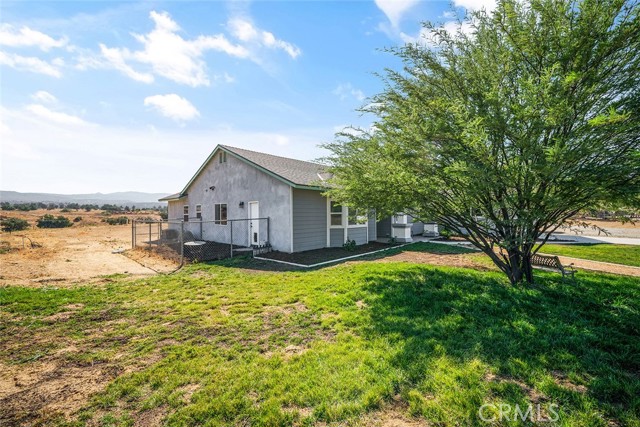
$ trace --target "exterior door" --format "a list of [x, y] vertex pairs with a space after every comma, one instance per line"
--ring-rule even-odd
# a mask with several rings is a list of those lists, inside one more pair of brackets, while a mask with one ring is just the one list
[[259, 245], [259, 238], [260, 234], [259, 229], [259, 202], [249, 202], [249, 240], [251, 245]]

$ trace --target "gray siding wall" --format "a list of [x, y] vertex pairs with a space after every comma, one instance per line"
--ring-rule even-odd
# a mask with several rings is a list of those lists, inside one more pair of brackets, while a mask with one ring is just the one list
[[[270, 243], [275, 250], [287, 252], [291, 252], [291, 220], [290, 215], [291, 203], [290, 186], [248, 164], [231, 154], [227, 154], [227, 162], [219, 163], [218, 155], [214, 156], [210, 162], [187, 190], [187, 197], [169, 204], [169, 219], [176, 220], [182, 220], [182, 206], [188, 203], [190, 217], [195, 217], [195, 205], [202, 204], [202, 221], [209, 221], [214, 220], [214, 203], [226, 203], [228, 210], [228, 219], [249, 218], [249, 201], [259, 201], [259, 216], [263, 218], [270, 217]], [[203, 239], [208, 240], [213, 238], [207, 234], [226, 235], [230, 226], [208, 224], [204, 228]], [[238, 236], [234, 227], [234, 242]], [[239, 207], [240, 202], [244, 202], [244, 207]], [[259, 226], [263, 227], [265, 223], [261, 221]], [[213, 227], [224, 228], [215, 231]], [[214, 191], [209, 188], [215, 186]]]
[[389, 238], [391, 235], [391, 217], [387, 217], [380, 220], [377, 224], [377, 237], [380, 238]]
[[412, 228], [411, 232], [412, 236], [415, 235], [419, 235], [423, 234], [424, 230], [424, 223], [420, 222], [421, 221], [417, 221], [412, 224]]
[[327, 199], [321, 195], [321, 191], [293, 189], [293, 251], [296, 252], [322, 248], [326, 247], [327, 233]]
[[368, 239], [369, 241], [373, 241], [377, 240], [377, 233], [376, 216], [376, 212], [372, 210], [372, 211], [369, 212], [368, 219]]
[[344, 228], [334, 228], [330, 229], [330, 247], [341, 247], [344, 243]]
[[355, 240], [357, 245], [364, 244], [368, 242], [367, 235], [367, 227], [358, 227], [356, 228], [349, 228], [347, 231], [347, 236], [349, 240]]

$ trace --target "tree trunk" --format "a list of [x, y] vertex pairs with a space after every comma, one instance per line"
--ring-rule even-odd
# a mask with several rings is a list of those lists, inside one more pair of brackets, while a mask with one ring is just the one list
[[514, 248], [507, 251], [509, 260], [507, 265], [507, 269], [504, 270], [512, 284], [520, 283], [524, 280], [529, 284], [533, 284], [533, 274], [531, 262], [531, 252], [526, 250], [524, 251], [519, 248]]

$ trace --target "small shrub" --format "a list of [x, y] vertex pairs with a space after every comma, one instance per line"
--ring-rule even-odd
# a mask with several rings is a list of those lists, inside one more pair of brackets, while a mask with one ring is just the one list
[[10, 242], [6, 241], [0, 241], [0, 254], [4, 254], [7, 253], [11, 251], [11, 246]]
[[123, 225], [128, 224], [129, 219], [125, 216], [119, 216], [121, 217], [109, 218], [103, 219], [103, 221], [110, 225]]
[[67, 213], [72, 211], [70, 209], [65, 207], [66, 208], [64, 208], [60, 211], [63, 213]]
[[452, 232], [448, 230], [443, 228], [443, 229], [439, 231], [439, 236], [446, 240], [450, 239], [452, 235]]
[[78, 216], [79, 217], [74, 218], [73, 222], [77, 223], [78, 222], [82, 221], [82, 217]]
[[72, 226], [73, 224], [69, 219], [61, 215], [61, 216], [54, 217], [54, 216], [49, 214], [45, 214], [44, 216], [37, 220], [36, 227], [43, 228], [63, 228]]
[[343, 244], [343, 248], [348, 251], [353, 252], [351, 251], [355, 251], [356, 247], [356, 241], [351, 239], [347, 239], [347, 241]]
[[3, 231], [10, 233], [14, 231], [21, 231], [29, 228], [29, 223], [25, 220], [17, 218], [3, 218], [0, 222]]

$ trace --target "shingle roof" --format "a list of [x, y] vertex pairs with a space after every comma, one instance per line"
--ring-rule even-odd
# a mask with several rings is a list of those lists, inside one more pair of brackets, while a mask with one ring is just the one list
[[157, 200], [162, 201], [176, 200], [181, 198], [184, 197], [181, 193], [174, 193], [176, 194], [172, 194], [159, 199]]
[[318, 186], [319, 182], [327, 178], [326, 169], [323, 165], [316, 163], [288, 158], [234, 147], [222, 145], [220, 146], [229, 151], [242, 157], [252, 163], [277, 175], [295, 185], [310, 186]]

